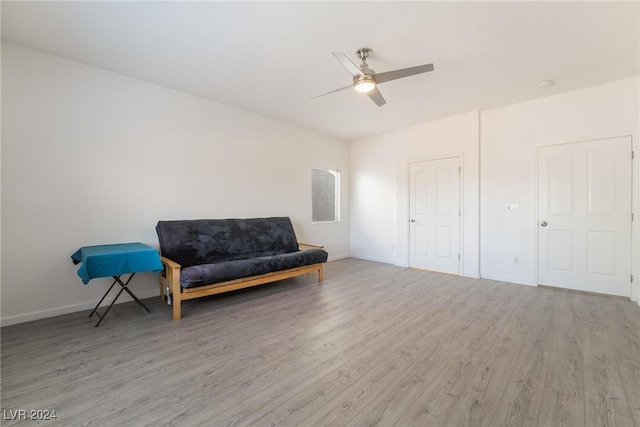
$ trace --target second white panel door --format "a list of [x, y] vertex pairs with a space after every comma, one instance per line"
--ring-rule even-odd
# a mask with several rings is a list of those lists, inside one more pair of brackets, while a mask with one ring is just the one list
[[631, 198], [632, 180], [631, 137], [615, 138], [544, 147], [538, 151], [539, 207], [539, 264], [538, 275], [539, 284], [629, 297], [631, 288]]

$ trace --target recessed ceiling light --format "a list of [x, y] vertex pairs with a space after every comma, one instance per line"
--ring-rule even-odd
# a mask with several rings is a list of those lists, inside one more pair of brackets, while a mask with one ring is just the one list
[[539, 81], [538, 86], [541, 88], [548, 88], [553, 86], [554, 84], [555, 83], [551, 80], [544, 80], [540, 82]]

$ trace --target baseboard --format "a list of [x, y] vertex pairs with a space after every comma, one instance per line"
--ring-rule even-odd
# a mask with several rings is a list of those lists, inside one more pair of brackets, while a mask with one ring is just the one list
[[489, 274], [482, 274], [481, 277], [483, 279], [487, 279], [492, 280], [512, 283], [530, 286], [538, 286], [531, 280], [527, 280], [520, 278], [516, 277], [499, 275]]
[[[28, 322], [70, 313], [87, 310], [92, 310], [96, 304], [96, 301], [90, 301], [61, 307], [11, 316], [0, 318], [0, 327], [9, 326], [15, 324]], [[141, 299], [155, 297], [159, 297], [157, 288], [156, 290], [136, 291], [136, 296]], [[123, 298], [114, 305], [131, 302], [132, 298]], [[103, 306], [110, 304], [112, 299], [103, 301], [102, 307]]]
[[352, 256], [348, 255], [343, 255], [331, 256], [331, 254], [328, 258], [328, 262], [336, 261], [349, 258]]
[[378, 262], [387, 264], [391, 264], [395, 265], [395, 261], [390, 259], [386, 259], [374, 257], [372, 257], [364, 255], [355, 254], [351, 254], [351, 257], [354, 258], [369, 261]]

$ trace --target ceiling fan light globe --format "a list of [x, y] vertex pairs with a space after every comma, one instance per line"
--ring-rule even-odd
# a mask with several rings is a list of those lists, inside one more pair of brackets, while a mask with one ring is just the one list
[[362, 80], [364, 81], [359, 81], [355, 83], [354, 87], [357, 92], [364, 93], [372, 91], [376, 86], [375, 82], [368, 80]]

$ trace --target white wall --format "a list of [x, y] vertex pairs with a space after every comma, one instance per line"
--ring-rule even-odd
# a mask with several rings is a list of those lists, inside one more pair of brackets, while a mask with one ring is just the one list
[[[325, 244], [331, 259], [349, 256], [349, 147], [345, 141], [172, 90], [3, 42], [2, 49], [2, 325], [84, 309], [94, 305], [111, 281], [97, 278], [84, 287], [69, 256], [82, 245], [140, 241], [157, 247], [156, 222], [165, 219], [290, 216], [300, 241]], [[342, 223], [311, 225], [311, 165], [342, 170]], [[131, 286], [140, 297], [157, 295], [157, 277], [148, 273], [135, 278]]]
[[388, 143], [384, 137], [355, 141], [351, 143], [350, 165], [351, 175], [351, 255], [358, 258], [394, 264], [396, 257], [396, 235], [397, 195], [396, 148], [394, 144]]
[[[408, 213], [409, 197], [409, 163], [455, 156], [460, 156], [463, 176], [462, 187], [462, 206], [463, 210], [462, 227], [463, 236], [462, 275], [470, 277], [478, 277], [479, 230], [477, 221], [479, 214], [478, 193], [479, 189], [478, 174], [478, 113], [474, 112], [445, 119], [409, 127], [381, 135], [351, 142], [351, 153], [352, 193], [355, 197], [352, 201], [351, 239], [352, 245], [352, 256], [389, 262], [407, 267], [409, 254]], [[384, 238], [376, 237], [377, 230], [382, 230]]]
[[[537, 231], [535, 205], [535, 167], [538, 146], [628, 135], [632, 135], [635, 152], [639, 152], [638, 142], [640, 110], [638, 105], [640, 78], [633, 78], [537, 100], [481, 112], [481, 272], [484, 277], [526, 284], [535, 284], [537, 280]], [[640, 184], [638, 173], [640, 156], [636, 156], [634, 163], [634, 210], [638, 216], [638, 201], [640, 193]], [[640, 236], [638, 221], [634, 221], [633, 228], [635, 277], [639, 277], [639, 258], [638, 241]], [[520, 203], [520, 212], [507, 212], [504, 206], [508, 203]], [[638, 301], [640, 280], [635, 280], [631, 299]], [[515, 257], [520, 259], [519, 265], [512, 262]]]

